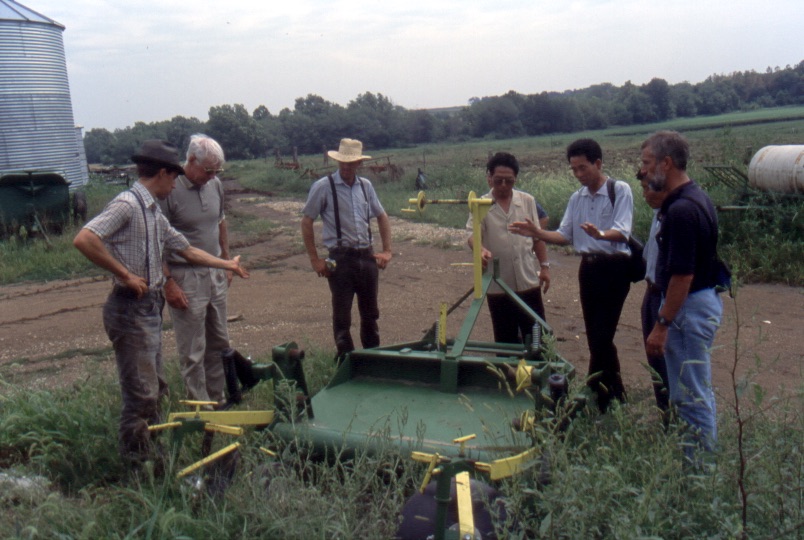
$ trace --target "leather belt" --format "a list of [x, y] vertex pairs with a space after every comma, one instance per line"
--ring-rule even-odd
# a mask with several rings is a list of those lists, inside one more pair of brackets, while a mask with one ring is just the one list
[[625, 260], [630, 256], [623, 253], [581, 253], [583, 263], [584, 262], [613, 261], [618, 260]]
[[329, 255], [343, 255], [357, 257], [369, 256], [373, 255], [373, 248], [370, 247], [366, 248], [337, 247], [336, 247], [329, 250]]
[[111, 295], [121, 298], [137, 300], [143, 300], [163, 294], [161, 289], [152, 289], [143, 294], [143, 296], [138, 299], [136, 291], [127, 287], [119, 285], [114, 285], [112, 290]]

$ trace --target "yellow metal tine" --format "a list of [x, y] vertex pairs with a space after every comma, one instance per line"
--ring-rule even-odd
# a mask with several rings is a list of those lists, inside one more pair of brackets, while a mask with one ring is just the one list
[[421, 494], [425, 492], [426, 487], [429, 483], [433, 475], [434, 470], [440, 459], [440, 454], [436, 453], [431, 456], [431, 457], [427, 472], [424, 477], [423, 482], [419, 490]]
[[187, 400], [180, 400], [179, 403], [185, 405], [196, 408], [194, 409], [196, 414], [200, 413], [202, 406], [211, 406], [213, 407], [217, 405], [217, 402], [213, 401], [188, 400]]
[[492, 468], [491, 464], [484, 462], [475, 462], [474, 466], [477, 471], [488, 474], [490, 473]]
[[516, 455], [494, 461], [488, 465], [488, 471], [482, 471], [488, 473], [491, 480], [495, 481], [504, 478], [511, 477], [538, 464], [539, 462], [538, 458], [541, 454], [539, 449], [535, 447]]
[[471, 493], [471, 482], [469, 473], [465, 471], [459, 473], [455, 476], [456, 490], [456, 494], [460, 533], [460, 538], [473, 538], [475, 530], [473, 512]]
[[168, 423], [158, 424], [156, 425], [148, 426], [148, 430], [154, 432], [160, 431], [168, 429], [172, 429], [181, 426], [181, 422], [170, 422]]
[[217, 424], [230, 425], [267, 425], [273, 422], [274, 415], [274, 411], [270, 410], [258, 411], [233, 411], [203, 411], [196, 413], [191, 412], [175, 413], [171, 413], [168, 417], [170, 421], [184, 419], [200, 419]]
[[263, 447], [259, 447], [259, 450], [271, 457], [274, 458], [275, 458], [279, 455], [277, 453], [272, 451], [268, 449]]
[[206, 465], [227, 454], [232, 452], [240, 447], [242, 443], [234, 443], [196, 462], [182, 470], [177, 475], [177, 479], [180, 479], [189, 474]]
[[240, 436], [243, 434], [243, 428], [238, 427], [234, 426], [224, 425], [219, 424], [208, 423], [203, 427], [207, 431], [214, 432], [218, 432], [231, 435]]
[[476, 434], [472, 434], [453, 439], [453, 443], [460, 445], [459, 451], [459, 455], [464, 457], [465, 453], [465, 446], [467, 442], [476, 438]]
[[411, 454], [411, 459], [419, 462], [428, 463], [431, 461], [433, 454], [425, 453], [424, 452], [412, 451]]
[[447, 339], [447, 315], [448, 307], [446, 303], [441, 303], [440, 307], [439, 322], [439, 329], [438, 341], [441, 347], [444, 348], [446, 347]]

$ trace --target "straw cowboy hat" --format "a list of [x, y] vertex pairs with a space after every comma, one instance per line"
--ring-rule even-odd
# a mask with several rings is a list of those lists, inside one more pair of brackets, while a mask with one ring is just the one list
[[328, 151], [328, 156], [339, 162], [348, 163], [367, 159], [371, 159], [372, 156], [362, 155], [363, 147], [362, 142], [354, 139], [345, 138], [341, 139], [338, 151]]
[[144, 141], [138, 153], [132, 156], [131, 159], [134, 163], [149, 163], [158, 165], [164, 167], [169, 170], [177, 171], [181, 176], [185, 174], [179, 160], [179, 152], [177, 147], [171, 143], [167, 141], [153, 139]]

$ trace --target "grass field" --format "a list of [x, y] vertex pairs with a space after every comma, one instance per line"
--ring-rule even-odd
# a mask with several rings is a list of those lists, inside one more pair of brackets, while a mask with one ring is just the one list
[[[151, 468], [138, 477], [128, 477], [117, 456], [116, 431], [119, 397], [116, 382], [102, 370], [73, 388], [20, 393], [0, 382], [0, 538], [119, 539], [229, 539], [392, 538], [401, 508], [424, 478], [425, 468], [392, 451], [393, 427], [387, 434], [389, 446], [371, 455], [358, 451], [356, 455], [329, 463], [309, 460], [303, 445], [287, 449], [272, 459], [258, 449], [274, 445], [270, 431], [246, 430], [235, 476], [225, 492], [198, 490], [195, 477], [181, 480], [153, 476]], [[801, 485], [804, 465], [801, 449], [804, 420], [799, 392], [780, 400], [766, 400], [761, 393], [742, 395], [743, 417], [730, 410], [720, 411], [719, 448], [716, 464], [704, 474], [684, 470], [680, 450], [681, 432], [675, 427], [664, 433], [648, 396], [632, 396], [632, 404], [601, 417], [593, 410], [575, 420], [564, 437], [551, 436], [545, 425], [537, 443], [551, 463], [548, 477], [538, 467], [497, 486], [504, 497], [506, 515], [496, 521], [500, 538], [742, 538], [800, 538], [804, 516]], [[332, 374], [331, 355], [312, 352], [304, 362], [313, 394]], [[174, 472], [199, 459], [200, 435], [190, 435], [173, 466]], [[270, 408], [270, 388], [260, 384], [240, 407], [246, 409]], [[171, 388], [182, 386], [176, 362], [167, 363]], [[217, 435], [215, 450], [233, 441], [231, 437]], [[181, 409], [173, 396], [166, 409]], [[738, 486], [744, 487], [747, 499], [740, 498]], [[161, 437], [169, 448], [169, 436]]]
[[[116, 381], [100, 369], [76, 386], [47, 392], [29, 388], [22, 392], [0, 379], [0, 538], [19, 539], [231, 539], [392, 538], [401, 507], [422, 481], [424, 468], [389, 450], [321, 463], [305, 459], [304, 447], [288, 448], [275, 460], [258, 449], [272, 444], [270, 431], [247, 430], [235, 478], [224, 493], [210, 494], [191, 482], [155, 477], [152, 469], [133, 479], [125, 473], [117, 455], [116, 432], [120, 399]], [[664, 432], [647, 396], [631, 395], [632, 403], [601, 418], [593, 410], [574, 421], [563, 438], [539, 429], [538, 444], [550, 461], [549, 482], [535, 469], [497, 486], [505, 498], [506, 517], [496, 522], [499, 537], [512, 539], [649, 538], [801, 538], [804, 533], [804, 476], [802, 387], [797, 380], [786, 397], [769, 399], [752, 383], [750, 374], [727, 390], [743, 408], [719, 411], [719, 450], [716, 463], [704, 472], [684, 470], [679, 445], [682, 437], [677, 425]], [[511, 150], [522, 160], [521, 186], [546, 204], [555, 226], [568, 196], [578, 186], [567, 169], [562, 150], [577, 135], [506, 141], [484, 141], [381, 152], [406, 169], [400, 181], [375, 178], [386, 209], [397, 215], [412, 195], [416, 169], [423, 168], [433, 186], [429, 196], [455, 198], [486, 190], [483, 167], [489, 151]], [[777, 205], [773, 214], [741, 215], [728, 225], [731, 242], [723, 246], [742, 276], [802, 284], [800, 202], [796, 202], [791, 219]], [[800, 143], [804, 135], [804, 119], [764, 122], [761, 115], [750, 126], [704, 127], [689, 133], [697, 159], [690, 173], [703, 180], [702, 163], [726, 163], [744, 168], [746, 154], [768, 144]], [[2, 282], [86, 275], [90, 267], [73, 249], [69, 232], [47, 249], [41, 243], [3, 242], [0, 272]], [[227, 171], [247, 187], [284, 196], [303, 197], [312, 179], [275, 169], [269, 161], [227, 163]], [[606, 168], [614, 176], [631, 180], [636, 167], [639, 142], [658, 126], [645, 126], [644, 133], [595, 132], [582, 135], [600, 139], [607, 153]], [[309, 352], [304, 364], [314, 394], [333, 373], [330, 353]], [[90, 216], [97, 212], [119, 188], [95, 184], [90, 188]], [[438, 219], [451, 226], [464, 226], [466, 211], [457, 208], [453, 213], [431, 212], [415, 219]], [[244, 408], [258, 409], [270, 406], [270, 391], [260, 385], [247, 398]], [[200, 440], [194, 435], [178, 456], [177, 467], [197, 459]], [[637, 196], [637, 231], [645, 231], [648, 212]], [[266, 234], [266, 227], [244, 219], [239, 225], [248, 234]], [[167, 362], [170, 387], [182, 386], [176, 362]], [[726, 202], [734, 195], [727, 190], [713, 187], [712, 196]], [[179, 408], [174, 394], [166, 409]], [[759, 357], [753, 371], [763, 368]]]
[[[746, 282], [775, 282], [804, 286], [804, 274], [802, 204], [804, 197], [783, 197], [772, 194], [744, 195], [746, 191], [725, 186], [703, 168], [707, 165], [728, 165], [746, 174], [751, 157], [765, 145], [801, 144], [804, 139], [804, 107], [788, 107], [693, 119], [677, 119], [668, 123], [554, 136], [516, 139], [475, 141], [452, 145], [434, 145], [377, 152], [365, 151], [381, 162], [386, 158], [405, 170], [403, 177], [396, 181], [383, 174], [371, 175], [386, 210], [391, 215], [434, 222], [451, 227], [463, 227], [468, 213], [460, 207], [441, 208], [420, 215], [402, 213], [410, 197], [415, 197], [415, 179], [418, 170], [423, 170], [428, 179], [428, 198], [464, 198], [471, 191], [481, 194], [487, 191], [484, 166], [489, 154], [498, 151], [513, 152], [521, 163], [518, 187], [533, 194], [550, 214], [550, 228], [557, 228], [569, 197], [579, 186], [569, 171], [564, 153], [567, 145], [578, 137], [594, 137], [604, 147], [604, 169], [611, 176], [629, 181], [634, 195], [634, 233], [643, 240], [648, 234], [651, 212], [643, 201], [635, 174], [638, 168], [641, 142], [656, 129], [677, 128], [686, 134], [691, 144], [692, 158], [688, 171], [691, 177], [703, 185], [717, 205], [746, 207], [742, 211], [721, 212], [721, 256], [733, 266], [739, 280]], [[287, 171], [273, 170], [271, 162], [254, 161], [237, 164], [241, 183], [255, 189], [304, 197], [312, 179]], [[321, 167], [321, 156], [301, 158], [302, 168]]]

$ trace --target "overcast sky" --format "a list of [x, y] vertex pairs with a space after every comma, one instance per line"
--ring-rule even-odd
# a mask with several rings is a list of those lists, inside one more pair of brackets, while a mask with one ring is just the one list
[[798, 64], [804, 57], [804, 3], [800, 0], [416, 0], [214, 0], [19, 0], [23, 5], [65, 25], [64, 38], [75, 121], [86, 128], [123, 128], [137, 121], [154, 122], [179, 115], [207, 120], [210, 106], [241, 103], [250, 111], [263, 103], [273, 115], [310, 93], [344, 106], [362, 92], [381, 93], [405, 108], [429, 108], [465, 105], [471, 97], [499, 95], [511, 90], [525, 94], [581, 88], [606, 81], [618, 86], [627, 81], [640, 85], [657, 76], [671, 83], [703, 81], [709, 75]]

